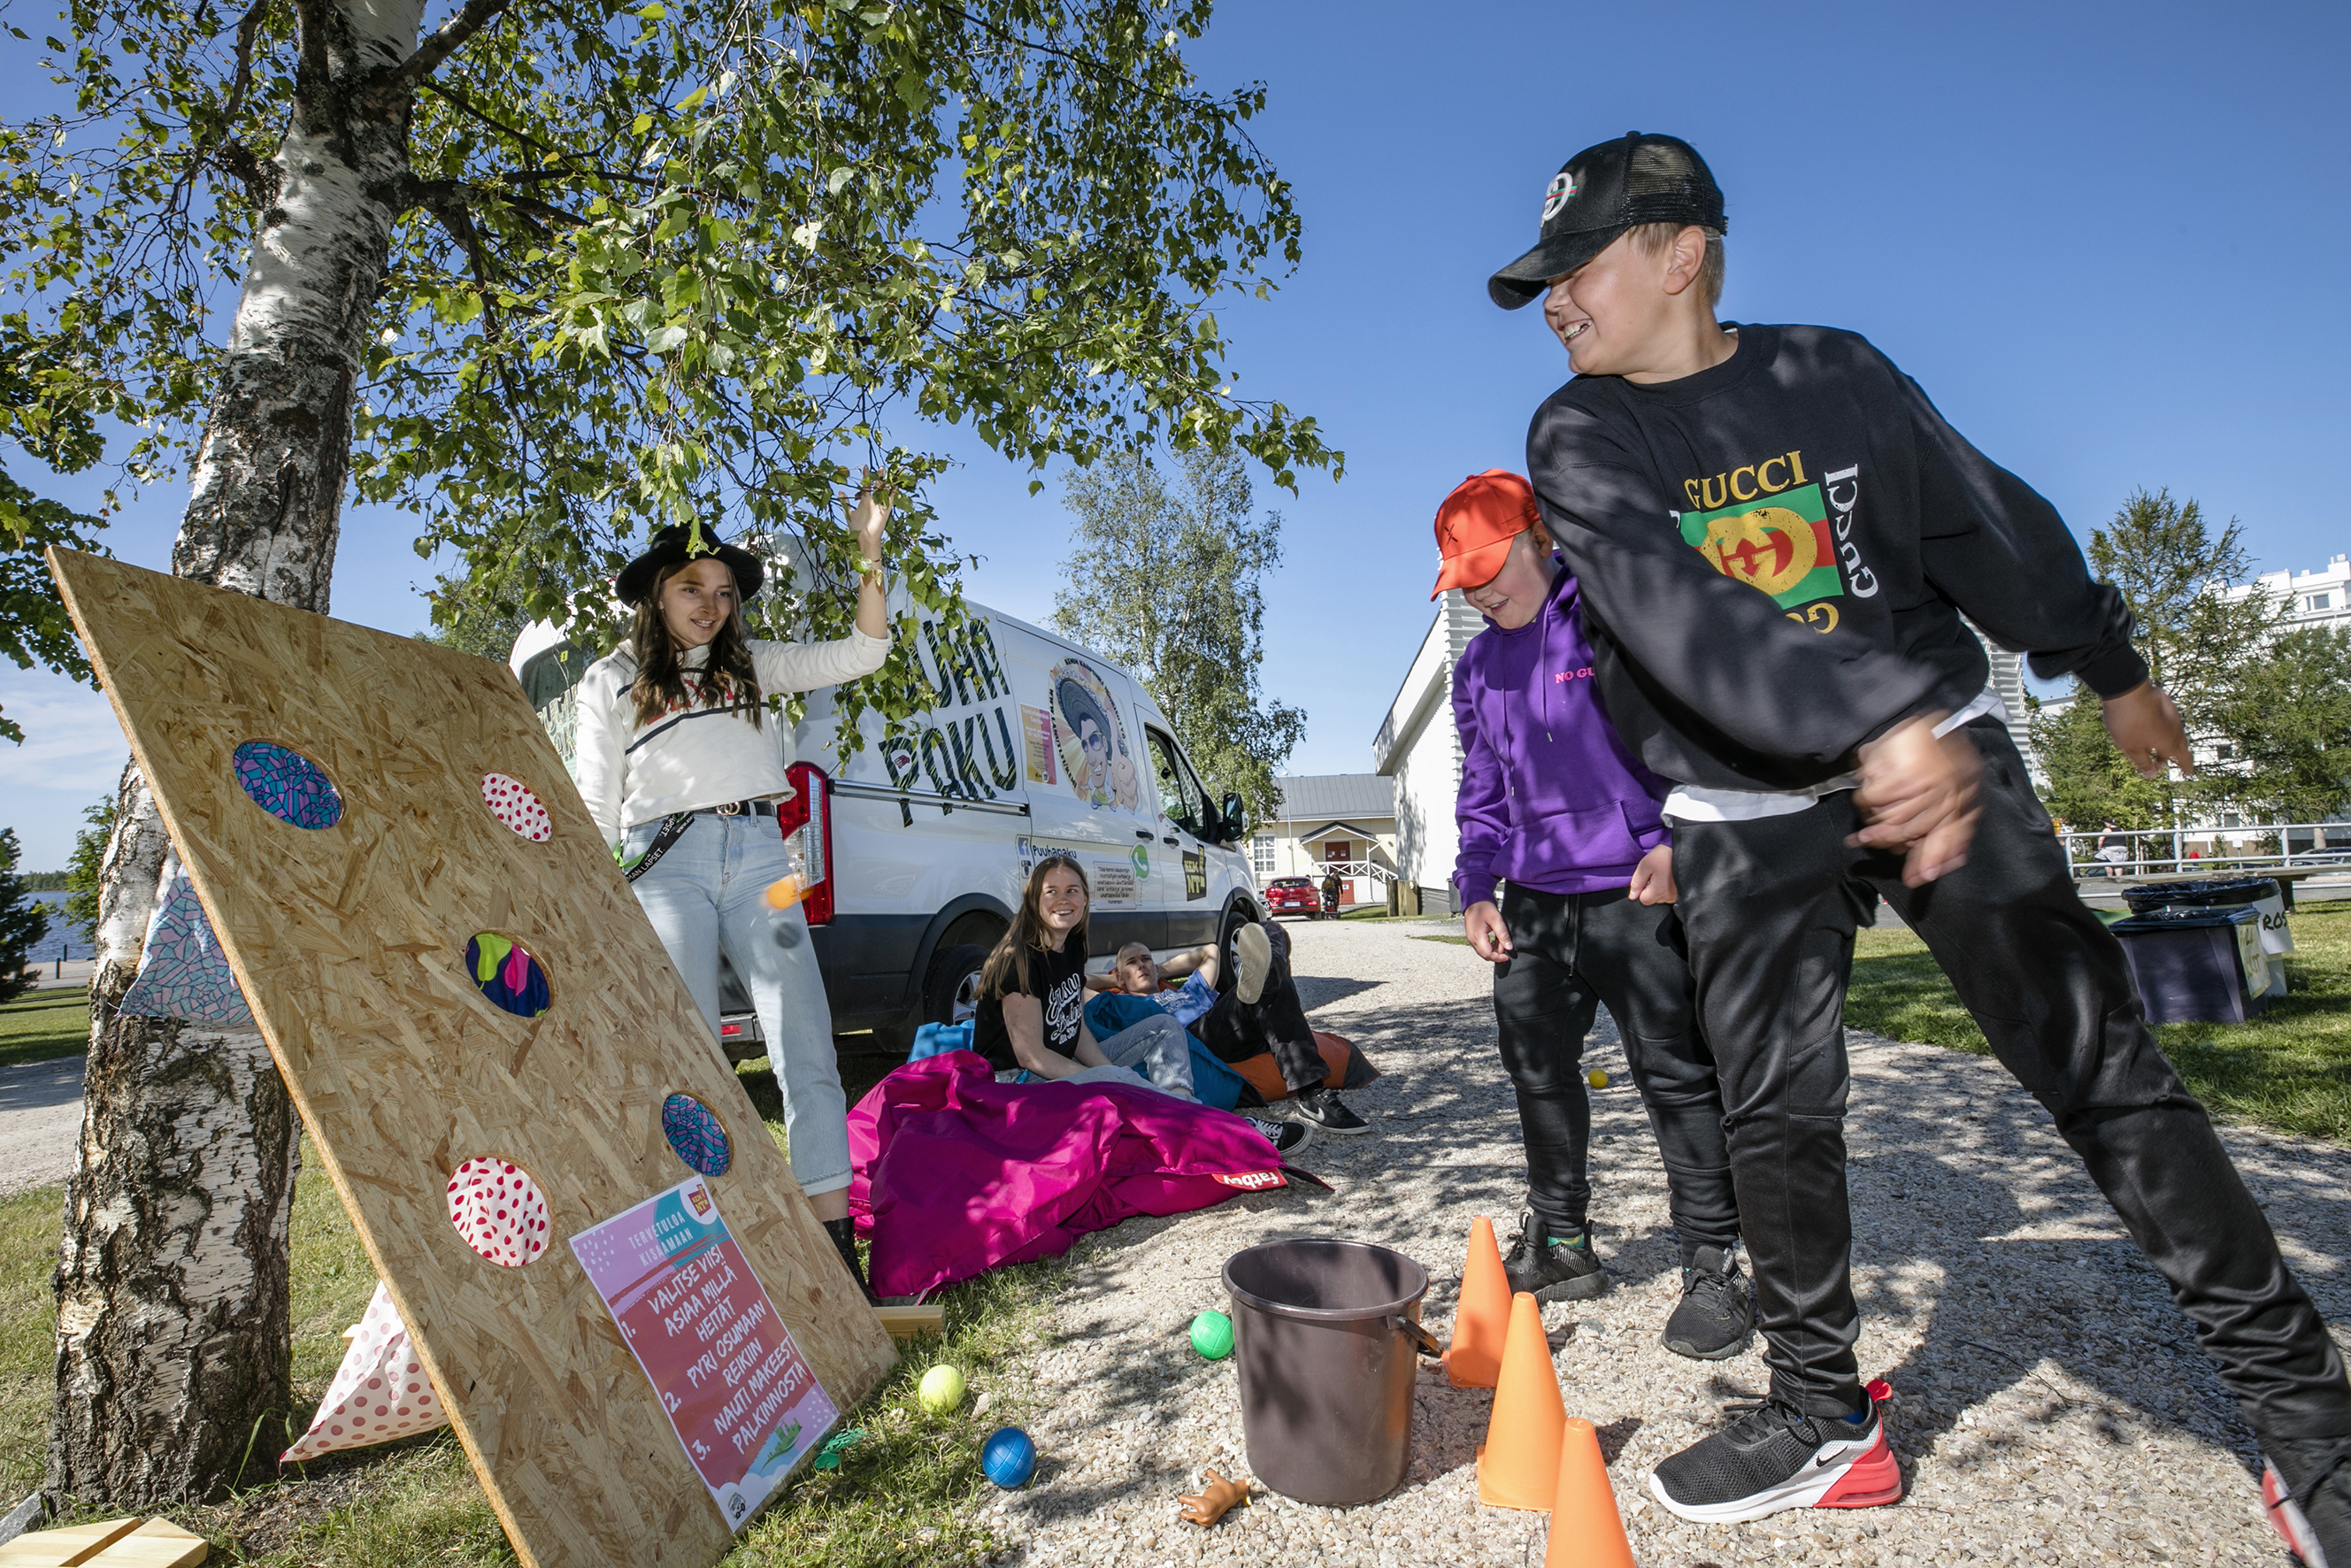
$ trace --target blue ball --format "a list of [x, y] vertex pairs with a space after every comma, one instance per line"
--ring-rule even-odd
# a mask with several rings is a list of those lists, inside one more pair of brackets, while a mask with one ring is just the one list
[[1012, 1427], [999, 1427], [986, 1439], [981, 1449], [981, 1464], [988, 1479], [1002, 1490], [1017, 1490], [1026, 1485], [1034, 1473], [1037, 1458], [1035, 1445], [1026, 1433]]

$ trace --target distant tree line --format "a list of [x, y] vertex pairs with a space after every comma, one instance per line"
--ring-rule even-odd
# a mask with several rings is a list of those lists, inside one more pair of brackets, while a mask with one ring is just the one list
[[2252, 821], [2324, 821], [2351, 801], [2351, 630], [2288, 626], [2292, 599], [2259, 591], [2231, 595], [2227, 589], [2253, 581], [2253, 562], [2235, 518], [2214, 533], [2195, 499], [2174, 500], [2167, 491], [2133, 493], [2106, 528], [2093, 531], [2087, 552], [2093, 571], [2119, 589], [2136, 622], [2135, 641], [2155, 678], [2177, 701], [2201, 758], [2195, 779], [2139, 779], [2105, 737], [2100, 701], [2077, 683], [2071, 704], [2045, 705], [2028, 697], [2032, 744], [2049, 781], [2043, 794], [2052, 813], [2072, 829], [2179, 827], [2225, 810]]

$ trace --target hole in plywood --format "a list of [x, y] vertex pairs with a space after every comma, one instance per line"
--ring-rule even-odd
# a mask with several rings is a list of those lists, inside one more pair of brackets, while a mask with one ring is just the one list
[[724, 1176], [731, 1163], [731, 1141], [718, 1119], [703, 1103], [688, 1094], [671, 1094], [663, 1104], [663, 1130], [671, 1148], [684, 1163], [706, 1177]]
[[543, 1253], [549, 1231], [549, 1208], [532, 1178], [515, 1164], [486, 1156], [465, 1160], [454, 1170], [447, 1189], [449, 1220], [465, 1242], [485, 1260], [507, 1268], [521, 1268]]
[[551, 819], [542, 801], [529, 787], [516, 778], [492, 771], [482, 776], [481, 791], [484, 804], [500, 822], [522, 838], [533, 842], [546, 842], [552, 835]]
[[463, 955], [467, 973], [487, 1000], [506, 1011], [522, 1018], [537, 1018], [551, 1007], [551, 989], [542, 966], [526, 948], [511, 938], [494, 932], [481, 932], [470, 939]]
[[308, 831], [332, 828], [340, 820], [343, 809], [339, 791], [323, 769], [301, 753], [274, 742], [254, 740], [241, 744], [233, 754], [233, 769], [240, 786], [255, 803], [281, 821]]

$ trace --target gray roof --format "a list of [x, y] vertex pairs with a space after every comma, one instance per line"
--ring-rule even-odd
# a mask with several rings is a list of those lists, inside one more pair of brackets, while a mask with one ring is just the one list
[[1284, 800], [1281, 819], [1326, 823], [1337, 819], [1392, 819], [1395, 813], [1393, 779], [1374, 774], [1373, 773], [1289, 777], [1277, 779]]

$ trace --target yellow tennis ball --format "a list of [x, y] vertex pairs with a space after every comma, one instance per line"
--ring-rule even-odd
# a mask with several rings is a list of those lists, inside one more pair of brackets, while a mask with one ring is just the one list
[[1606, 1071], [1595, 1068], [1590, 1071], [1587, 1075], [1587, 1081], [1591, 1087], [1595, 1090], [1606, 1088], [1610, 1081]]
[[960, 1371], [951, 1365], [934, 1365], [923, 1375], [918, 1387], [918, 1399], [923, 1407], [933, 1414], [946, 1414], [960, 1406], [966, 1392], [965, 1380]]
[[799, 902], [803, 894], [803, 889], [799, 878], [795, 875], [789, 875], [770, 884], [766, 891], [765, 899], [770, 907], [778, 911], [788, 909]]

